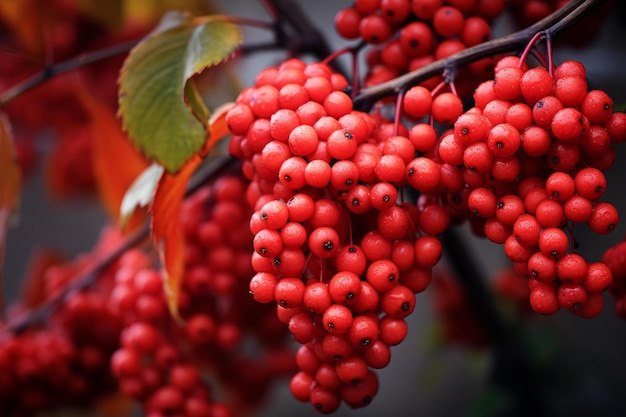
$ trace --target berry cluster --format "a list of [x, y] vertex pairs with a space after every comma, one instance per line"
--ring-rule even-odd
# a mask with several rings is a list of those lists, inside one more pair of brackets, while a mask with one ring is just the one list
[[320, 412], [333, 412], [343, 399], [351, 408], [369, 404], [377, 390], [377, 376], [372, 370], [386, 366], [390, 359], [390, 347], [404, 339], [407, 330], [404, 318], [414, 310], [416, 293], [424, 290], [430, 281], [431, 269], [441, 257], [443, 247], [437, 237], [449, 224], [447, 212], [432, 201], [423, 202], [420, 207], [401, 200], [401, 187], [408, 184], [424, 190], [437, 186], [438, 177], [422, 174], [433, 162], [426, 158], [415, 158], [416, 148], [403, 124], [395, 126], [380, 115], [353, 111], [351, 98], [341, 91], [348, 83], [325, 65], [292, 59], [278, 66], [262, 70], [255, 85], [242, 92], [226, 119], [233, 134], [230, 144], [231, 153], [243, 160], [243, 172], [251, 181], [246, 194], [254, 212], [250, 219], [250, 228], [254, 235], [252, 265], [256, 273], [250, 281], [250, 293], [261, 303], [276, 303], [277, 315], [301, 346], [297, 359], [300, 371], [292, 379], [291, 390], [297, 399], [310, 402]]
[[[113, 392], [117, 386], [109, 371], [109, 360], [116, 347], [122, 325], [120, 318], [108, 302], [114, 266], [105, 272], [92, 287], [75, 293], [60, 306], [43, 326], [26, 329], [23, 333], [13, 335], [0, 328], [0, 415], [10, 417], [34, 416], [68, 407], [89, 407], [102, 395]], [[9, 318], [18, 317], [23, 310], [38, 304], [73, 282], [77, 275], [95, 261], [97, 257], [118, 239], [115, 233], [108, 231], [102, 234], [101, 242], [92, 254], [79, 257], [71, 262], [49, 261], [40, 256], [41, 265], [46, 265], [43, 271], [33, 271], [32, 281], [39, 284], [38, 288], [29, 288], [30, 294], [23, 305], [13, 305]]]
[[[248, 279], [252, 274], [250, 255], [252, 237], [247, 226], [250, 210], [243, 199], [245, 184], [241, 177], [224, 175], [211, 184], [205, 185], [185, 200], [181, 210], [181, 218], [186, 238], [186, 260], [181, 292], [178, 303], [183, 326], [173, 320], [168, 313], [160, 273], [152, 268], [145, 257], [118, 269], [115, 275], [116, 285], [112, 293], [113, 304], [118, 308], [125, 324], [121, 337], [121, 345], [111, 360], [112, 370], [125, 394], [141, 402], [147, 415], [223, 416], [236, 415], [258, 405], [263, 399], [273, 380], [293, 372], [295, 368], [292, 352], [288, 348], [287, 332], [277, 319], [273, 308], [255, 302], [247, 296]], [[202, 375], [203, 370], [210, 370], [218, 381], [228, 401], [216, 402]], [[243, 345], [252, 341], [259, 347], [251, 357]]]
[[[161, 274], [153, 267], [154, 260], [138, 248], [128, 249], [109, 266], [94, 275], [95, 282], [87, 288], [72, 292], [47, 320], [44, 328], [32, 326], [21, 334], [0, 333], [0, 414], [4, 416], [29, 416], [63, 407], [88, 407], [99, 397], [118, 388], [125, 395], [140, 402], [147, 416], [178, 415], [190, 417], [240, 415], [258, 406], [275, 380], [294, 373], [296, 366], [287, 331], [277, 318], [273, 307], [255, 302], [247, 294], [249, 277], [253, 274], [250, 261], [252, 236], [247, 228], [251, 210], [242, 198], [247, 184], [240, 175], [224, 175], [212, 183], [205, 185], [185, 200], [181, 208], [181, 217], [186, 239], [186, 260], [181, 292], [178, 303], [183, 325], [172, 318], [168, 310]], [[14, 306], [11, 315], [19, 315], [22, 310], [47, 302], [59, 292], [63, 291], [125, 240], [119, 230], [107, 227], [94, 251], [68, 262], [44, 259], [42, 276], [33, 276], [27, 304]], [[205, 377], [208, 370], [222, 389], [223, 399], [217, 400]], [[249, 353], [249, 342], [257, 347]]]
[[[418, 69], [432, 62], [488, 40], [491, 35], [490, 22], [503, 12], [505, 5], [503, 0], [429, 0], [425, 1], [397, 0], [356, 0], [353, 5], [338, 12], [335, 18], [335, 28], [342, 37], [349, 39], [361, 39], [374, 47], [370, 49], [367, 59], [369, 73], [364, 82], [367, 86], [390, 80], [406, 72]], [[493, 63], [493, 59], [484, 59], [461, 71], [458, 78], [469, 85], [474, 76], [484, 77]], [[424, 84], [432, 88], [442, 77], [435, 77]]]
[[593, 317], [601, 311], [603, 304], [602, 292], [611, 284], [612, 275], [606, 265], [600, 262], [589, 263], [575, 251], [574, 224], [585, 223], [596, 234], [609, 234], [618, 223], [618, 212], [612, 204], [600, 200], [606, 189], [607, 182], [603, 172], [612, 165], [616, 154], [611, 145], [626, 140], [626, 114], [613, 111], [613, 100], [602, 90], [588, 90], [584, 65], [575, 61], [565, 61], [551, 72], [542, 67], [529, 68], [525, 62], [515, 56], [501, 59], [496, 66], [494, 80], [482, 83], [474, 92], [475, 106], [457, 119], [452, 130], [439, 143], [439, 156], [443, 162], [461, 169], [465, 186], [456, 196], [464, 207], [474, 215], [473, 223], [492, 241], [504, 245], [505, 254], [512, 260], [518, 273], [529, 278], [531, 307], [541, 314], [553, 314], [562, 307], [583, 317]]

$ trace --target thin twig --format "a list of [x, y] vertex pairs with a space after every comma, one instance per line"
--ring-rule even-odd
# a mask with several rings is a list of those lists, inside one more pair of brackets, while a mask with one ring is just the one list
[[453, 72], [473, 62], [502, 53], [508, 53], [522, 49], [539, 32], [545, 32], [549, 38], [554, 39], [591, 11], [595, 7], [606, 0], [572, 0], [561, 8], [540, 21], [518, 32], [471, 47], [462, 51], [386, 82], [362, 89], [359, 94], [354, 100], [354, 108], [366, 111], [377, 101], [385, 97], [397, 95], [400, 91], [405, 90], [427, 79], [441, 74], [445, 71]]
[[[110, 266], [122, 255], [130, 249], [138, 246], [149, 238], [150, 228], [148, 220], [142, 227], [127, 237], [108, 253], [95, 261], [88, 268], [84, 270], [65, 287], [41, 305], [13, 317], [0, 329], [0, 341], [8, 334], [20, 334], [35, 324], [45, 322], [55, 310], [61, 306], [67, 299], [77, 292], [93, 285], [106, 269]], [[215, 157], [201, 166], [191, 179], [187, 188], [186, 195], [192, 194], [208, 181], [216, 178], [226, 170], [236, 165], [238, 161], [228, 155]]]
[[123, 43], [117, 44], [113, 46], [84, 54], [56, 64], [44, 67], [44, 69], [38, 73], [9, 89], [0, 95], [0, 107], [4, 106], [18, 96], [57, 75], [121, 54], [127, 52], [139, 42], [139, 40], [134, 40]]
[[[293, 46], [296, 52], [300, 54], [311, 54], [320, 60], [324, 59], [332, 54], [332, 50], [326, 38], [320, 30], [304, 12], [299, 4], [292, 0], [260, 0], [263, 5], [277, 20], [280, 25], [284, 24], [291, 28], [298, 36], [292, 37]], [[337, 72], [344, 74], [346, 73], [336, 60], [328, 64]]]

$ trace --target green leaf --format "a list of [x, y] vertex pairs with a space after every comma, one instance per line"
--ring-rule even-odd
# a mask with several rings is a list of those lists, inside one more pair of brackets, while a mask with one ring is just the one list
[[208, 137], [208, 112], [191, 78], [206, 68], [218, 65], [227, 59], [241, 43], [241, 33], [236, 25], [224, 20], [223, 16], [210, 16], [194, 19], [188, 14], [180, 12], [171, 12], [164, 17], [158, 27], [131, 51], [121, 71], [119, 94], [119, 110], [124, 126], [133, 142], [146, 156], [162, 165], [169, 173], [176, 173], [188, 159], [201, 150]]

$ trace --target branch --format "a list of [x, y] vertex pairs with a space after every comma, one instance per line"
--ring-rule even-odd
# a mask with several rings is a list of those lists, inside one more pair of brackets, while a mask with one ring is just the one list
[[[294, 52], [301, 53], [308, 53], [321, 60], [332, 54], [332, 50], [326, 38], [319, 29], [304, 12], [299, 4], [291, 0], [260, 0], [269, 13], [273, 15], [279, 25], [285, 24], [293, 29], [299, 36], [291, 39], [292, 44], [285, 45]], [[334, 61], [328, 64], [337, 72], [344, 73], [346, 72]]]
[[522, 49], [537, 33], [541, 32], [551, 39], [555, 38], [585, 16], [604, 0], [572, 0], [561, 8], [540, 21], [518, 32], [474, 46], [391, 80], [371, 87], [363, 88], [354, 100], [354, 108], [366, 111], [377, 101], [387, 96], [395, 95], [423, 81], [446, 72], [453, 73], [459, 69], [475, 61], [502, 53], [508, 53]]
[[0, 95], [0, 107], [2, 107], [23, 93], [31, 89], [55, 76], [102, 60], [107, 59], [119, 54], [127, 52], [137, 44], [140, 40], [133, 40], [106, 48], [92, 52], [83, 54], [65, 61], [52, 65], [46, 67], [40, 72], [9, 89]]
[[[85, 270], [72, 280], [58, 293], [39, 306], [24, 312], [10, 319], [4, 326], [0, 327], [0, 342], [7, 334], [19, 334], [25, 331], [34, 324], [45, 322], [55, 310], [59, 307], [71, 296], [81, 290], [94, 285], [103, 272], [110, 266], [122, 255], [130, 249], [139, 245], [149, 237], [150, 229], [149, 220], [140, 229], [127, 237], [116, 247], [112, 251], [96, 260]], [[187, 188], [186, 195], [192, 194], [208, 181], [215, 179], [229, 169], [235, 169], [239, 161], [228, 155], [214, 157], [201, 166], [191, 179]]]
[[451, 264], [471, 304], [472, 309], [486, 329], [493, 350], [492, 354], [494, 363], [491, 368], [491, 379], [499, 386], [507, 390], [515, 397], [515, 407], [519, 416], [546, 416], [544, 397], [537, 392], [538, 386], [533, 380], [527, 356], [523, 350], [522, 345], [511, 330], [510, 325], [504, 321], [497, 307], [494, 299], [486, 285], [486, 280], [478, 264], [460, 235], [454, 228], [448, 228], [443, 235], [444, 247], [450, 259]]

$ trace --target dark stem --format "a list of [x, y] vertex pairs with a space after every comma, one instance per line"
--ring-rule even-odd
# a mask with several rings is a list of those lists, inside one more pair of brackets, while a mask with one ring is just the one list
[[4, 298], [4, 278], [3, 271], [5, 251], [6, 233], [11, 213], [10, 209], [6, 208], [0, 208], [0, 319], [4, 320], [5, 313]]
[[[326, 38], [319, 29], [304, 12], [299, 4], [292, 0], [260, 0], [264, 6], [277, 20], [279, 25], [285, 25], [289, 27], [298, 35], [289, 39], [292, 44], [287, 44], [287, 48], [298, 54], [311, 54], [321, 61], [333, 53]], [[339, 64], [334, 60], [329, 63], [335, 72], [345, 73]]]
[[[36, 308], [24, 312], [10, 319], [0, 330], [0, 341], [7, 335], [22, 333], [35, 324], [44, 322], [49, 319], [50, 315], [74, 294], [79, 291], [93, 285], [106, 269], [112, 265], [118, 258], [130, 249], [138, 246], [143, 243], [149, 243], [148, 239], [150, 232], [149, 220], [142, 227], [125, 238], [120, 244], [107, 254], [94, 261], [90, 267], [83, 271], [58, 293]], [[239, 161], [228, 155], [214, 157], [200, 167], [190, 180], [187, 188], [186, 195], [192, 194], [205, 184], [223, 174], [225, 170], [232, 169], [238, 166]]]
[[456, 229], [449, 227], [442, 236], [446, 253], [457, 276], [462, 285], [473, 310], [479, 320], [483, 324], [488, 336], [492, 351], [493, 363], [491, 369], [491, 381], [514, 396], [516, 415], [523, 416], [544, 416], [547, 412], [543, 399], [545, 394], [537, 392], [538, 386], [533, 380], [528, 359], [510, 326], [503, 319], [487, 286], [487, 281], [469, 247], [463, 242], [463, 238]]
[[5, 105], [23, 93], [31, 89], [57, 75], [118, 55], [127, 52], [137, 44], [140, 40], [133, 40], [96, 51], [83, 54], [71, 59], [52, 65], [44, 67], [44, 69], [38, 73], [11, 88], [0, 95], [0, 107]]
[[371, 108], [375, 102], [385, 97], [397, 95], [400, 91], [405, 90], [427, 79], [441, 74], [445, 71], [456, 72], [456, 70], [478, 60], [502, 53], [509, 53], [523, 49], [537, 33], [544, 32], [549, 38], [554, 39], [586, 15], [595, 7], [606, 0], [572, 0], [564, 6], [540, 21], [518, 32], [471, 47], [445, 58], [381, 84], [362, 89], [359, 94], [354, 100], [354, 108], [365, 111]]

